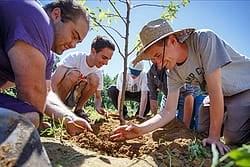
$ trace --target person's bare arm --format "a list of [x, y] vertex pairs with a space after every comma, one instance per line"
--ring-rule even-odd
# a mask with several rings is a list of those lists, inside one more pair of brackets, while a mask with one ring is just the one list
[[1, 87], [2, 90], [8, 89], [14, 87], [15, 87], [15, 83], [13, 82], [8, 81], [2, 86]]
[[63, 123], [66, 128], [67, 132], [71, 135], [76, 135], [82, 132], [86, 129], [90, 131], [92, 131], [92, 129], [89, 123], [84, 119], [77, 116], [69, 109], [65, 106], [56, 94], [52, 91], [50, 91], [48, 95], [46, 106], [45, 114], [53, 118], [57, 121], [61, 121], [64, 120], [64, 122]]
[[96, 109], [99, 114], [104, 115], [106, 114], [106, 112], [102, 107], [102, 103], [101, 90], [97, 90], [95, 93], [95, 97], [94, 101]]
[[172, 92], [168, 94], [166, 105], [162, 112], [159, 113], [152, 118], [146, 121], [141, 124], [133, 124], [120, 126], [114, 129], [111, 133], [110, 139], [115, 141], [124, 140], [135, 138], [141, 136], [165, 125], [175, 118], [177, 105], [178, 101], [179, 93], [179, 91], [175, 91], [177, 92]]
[[207, 82], [208, 90], [210, 101], [210, 127], [209, 136], [213, 138], [219, 139], [220, 137], [221, 128], [224, 114], [224, 100], [222, 90], [221, 71], [221, 69], [218, 69], [213, 72], [205, 76], [206, 82]]
[[[16, 41], [13, 47], [8, 51], [8, 55], [15, 77], [15, 82], [18, 94], [17, 95], [18, 99], [29, 103], [36, 107], [40, 112], [44, 112], [45, 103], [47, 92], [46, 85], [45, 72], [46, 64], [45, 59], [43, 55], [39, 50], [28, 44], [22, 41]], [[31, 120], [35, 127], [39, 127], [39, 114], [34, 112], [29, 113], [25, 113], [25, 117]]]
[[205, 78], [207, 83], [209, 96], [210, 100], [210, 120], [209, 137], [202, 140], [203, 145], [206, 146], [206, 144], [210, 144], [214, 143], [217, 147], [222, 155], [226, 152], [230, 150], [230, 148], [226, 145], [220, 141], [220, 137], [222, 125], [224, 114], [224, 99], [222, 89], [221, 72], [221, 68], [217, 69], [211, 73], [206, 75]]
[[177, 102], [178, 104], [179, 91], [175, 91], [177, 92], [172, 92], [168, 94], [165, 108], [161, 112], [157, 114], [152, 118], [145, 122], [144, 122], [138, 126], [141, 127], [141, 133], [144, 134], [152, 131], [165, 125], [174, 119], [176, 114]]
[[158, 108], [158, 104], [157, 100], [150, 99], [150, 107], [151, 111], [155, 116], [157, 113]]
[[51, 91], [51, 80], [46, 80], [47, 89], [47, 93]]
[[148, 91], [141, 91], [140, 107], [139, 113], [139, 117], [143, 117], [142, 118], [144, 117], [144, 113], [146, 108], [147, 100], [148, 98], [147, 97]]
[[120, 104], [121, 99], [121, 95], [122, 93], [123, 92], [119, 91], [118, 97], [117, 101], [118, 100], [117, 102], [118, 106], [117, 104], [118, 108], [118, 113], [120, 113], [120, 111], [119, 111], [121, 103]]
[[55, 72], [52, 76], [51, 81], [51, 86], [53, 91], [57, 94], [59, 93], [58, 88], [59, 90], [59, 85], [63, 78], [68, 68], [67, 68], [63, 66], [58, 66]]
[[94, 102], [96, 109], [100, 109], [102, 104], [101, 90], [97, 90], [95, 93], [95, 97]]
[[187, 127], [189, 128], [190, 127], [190, 123], [193, 111], [194, 105], [194, 98], [192, 94], [189, 94], [185, 96], [184, 101], [184, 112], [183, 121], [186, 126]]
[[18, 98], [24, 101], [26, 101], [30, 103], [43, 113], [44, 109], [46, 96], [46, 87], [45, 72], [46, 64], [45, 59], [41, 52], [37, 49], [30, 45], [22, 41], [17, 41], [13, 47], [9, 50], [8, 54], [11, 64], [13, 70], [15, 75], [15, 82], [18, 92]]

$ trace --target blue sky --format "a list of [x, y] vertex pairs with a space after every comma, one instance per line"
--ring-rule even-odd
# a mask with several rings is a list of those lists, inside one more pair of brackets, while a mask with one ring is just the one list
[[[248, 0], [192, 0], [187, 6], [180, 9], [176, 16], [177, 17], [174, 21], [170, 23], [175, 31], [176, 30], [191, 27], [197, 29], [211, 29], [215, 32], [235, 49], [242, 54], [250, 58], [250, 1]], [[140, 32], [141, 28], [148, 22], [159, 17], [162, 12], [162, 8], [150, 7], [139, 7], [131, 10], [131, 20], [130, 29], [129, 46], [131, 50], [136, 39], [136, 35]], [[110, 60], [108, 65], [102, 67], [104, 73], [114, 77], [119, 71], [123, 69], [123, 59], [116, 50], [114, 53], [112, 60]], [[66, 51], [62, 56], [64, 56], [71, 52], [79, 51], [89, 53], [92, 39], [97, 35], [107, 35], [101, 30], [99, 31], [90, 31], [87, 36], [81, 44], [78, 44], [77, 48]], [[105, 10], [109, 7], [107, 0], [102, 0], [101, 2], [98, 0], [87, 0], [86, 5], [94, 9], [98, 6]], [[159, 0], [148, 0], [144, 1], [138, 0], [130, 0], [133, 5], [144, 3], [153, 3], [159, 4]], [[120, 22], [116, 24], [111, 25], [120, 31], [118, 32], [125, 34], [125, 25]], [[120, 37], [116, 36], [116, 40], [123, 52], [124, 42]], [[125, 6], [117, 3], [117, 7], [123, 14], [125, 11]], [[44, 4], [51, 2], [48, 0], [39, 0]], [[144, 61], [146, 69], [148, 69], [149, 65], [148, 61]], [[130, 60], [135, 57], [135, 53], [128, 58]]]

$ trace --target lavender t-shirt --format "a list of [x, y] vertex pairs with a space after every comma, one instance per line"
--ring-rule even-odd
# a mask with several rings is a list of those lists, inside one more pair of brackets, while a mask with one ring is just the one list
[[50, 79], [54, 62], [54, 57], [51, 53], [50, 49], [51, 50], [54, 38], [54, 34], [52, 24], [49, 17], [44, 10], [39, 4], [38, 2], [31, 0], [13, 0], [9, 1], [0, 1], [0, 63], [0, 78], [14, 82], [13, 81], [15, 80], [14, 75], [7, 53], [13, 46], [17, 40], [22, 40], [38, 49], [44, 56], [46, 61], [46, 79]]

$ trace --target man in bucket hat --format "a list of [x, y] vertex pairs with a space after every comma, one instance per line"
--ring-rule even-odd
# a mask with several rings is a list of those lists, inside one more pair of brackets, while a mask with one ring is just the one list
[[[175, 118], [175, 114], [178, 100], [179, 88], [185, 83], [189, 83], [193, 85], [199, 85], [203, 91], [207, 91], [210, 99], [210, 110], [201, 111], [199, 115], [199, 123], [198, 127], [200, 132], [209, 132], [207, 137], [201, 141], [204, 146], [214, 143], [222, 154], [230, 150], [228, 144], [238, 144], [247, 143], [250, 139], [250, 114], [249, 110], [250, 104], [250, 60], [237, 52], [223, 40], [218, 37], [212, 30], [202, 30], [186, 29], [177, 31], [173, 31], [171, 27], [165, 19], [158, 19], [150, 22], [144, 26], [140, 33], [140, 37], [143, 45], [143, 48], [138, 56], [134, 61], [134, 63], [144, 59], [151, 59], [159, 68], [164, 67], [169, 68], [168, 87], [169, 92], [164, 110], [149, 120], [139, 125], [134, 124], [121, 126], [115, 129], [110, 139], [117, 140], [124, 140], [137, 137], [163, 126]], [[221, 131], [223, 133], [226, 144], [220, 141]]]
[[[140, 120], [142, 121], [146, 119], [146, 115], [148, 114], [150, 110], [150, 106], [148, 92], [149, 90], [147, 84], [147, 75], [145, 71], [144, 70], [144, 66], [143, 62], [140, 62], [136, 64], [136, 65], [131, 62], [129, 64], [126, 80], [125, 91], [125, 100], [135, 101], [139, 103], [140, 103], [140, 105], [136, 113], [136, 117]], [[115, 107], [118, 109], [120, 108], [120, 102], [122, 89], [123, 79], [123, 71], [120, 71], [118, 75], [116, 87], [115, 85], [111, 85], [108, 89], [108, 94], [112, 101]], [[124, 117], [128, 117], [128, 110], [125, 104], [123, 107], [123, 113]]]

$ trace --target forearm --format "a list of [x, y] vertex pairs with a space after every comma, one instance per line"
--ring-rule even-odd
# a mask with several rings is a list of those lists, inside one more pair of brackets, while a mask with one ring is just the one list
[[46, 104], [45, 114], [53, 118], [58, 122], [59, 120], [61, 121], [65, 118], [64, 126], [65, 125], [66, 125], [69, 120], [69, 118], [73, 118], [75, 116], [73, 112], [66, 107], [61, 101], [59, 98], [54, 92], [50, 91], [48, 95], [47, 101]]
[[18, 82], [16, 86], [18, 94], [17, 95], [18, 99], [22, 100], [31, 104], [35, 107], [41, 112], [44, 112], [45, 107], [45, 103], [47, 94], [47, 90], [45, 82], [44, 83], [40, 83], [36, 82], [33, 84], [19, 83]]
[[150, 107], [151, 111], [155, 116], [157, 113], [158, 108], [158, 104], [157, 100], [150, 99]]
[[119, 94], [117, 98], [117, 105], [118, 109], [117, 107], [119, 114], [120, 112], [120, 108], [121, 104], [120, 100], [121, 102], [121, 92], [119, 92]]
[[56, 93], [57, 95], [58, 93], [58, 88], [57, 84], [56, 84], [52, 82], [51, 85], [52, 91]]
[[1, 87], [2, 91], [3, 90], [11, 88], [15, 86], [15, 83], [8, 81], [2, 86]]
[[193, 111], [194, 102], [194, 98], [192, 94], [189, 95], [188, 94], [185, 98], [184, 103], [184, 112], [183, 121], [185, 125], [189, 128], [190, 127], [190, 123]]
[[153, 117], [147, 121], [142, 123], [138, 126], [141, 127], [141, 134], [145, 134], [154, 130], [158, 128], [162, 127], [171, 121], [175, 118], [175, 111], [169, 111], [165, 109], [167, 108], [164, 108], [163, 112], [161, 112], [157, 114]]
[[143, 118], [145, 110], [147, 102], [147, 91], [142, 91], [141, 94], [140, 105], [139, 116], [142, 116]]
[[209, 137], [212, 138], [218, 139], [220, 138], [221, 130], [224, 114], [224, 100], [222, 88], [221, 73], [221, 69], [219, 68], [217, 69], [211, 73], [206, 75], [205, 77], [207, 84], [210, 102], [210, 122]]
[[96, 109], [99, 109], [103, 107], [101, 107], [102, 105], [102, 98], [100, 97], [96, 97], [94, 101], [94, 102]]
[[168, 100], [167, 100], [165, 108], [159, 113], [152, 118], [145, 122], [144, 122], [138, 126], [141, 127], [141, 133], [144, 134], [154, 130], [158, 128], [162, 127], [174, 119], [176, 115], [176, 111], [179, 94], [179, 91], [175, 91], [177, 92], [170, 92], [167, 97]]
[[223, 107], [224, 102], [222, 94], [221, 93], [221, 98], [218, 94], [216, 98], [213, 98], [213, 97], [209, 95], [210, 99], [210, 123], [209, 136], [213, 138], [217, 138], [219, 139], [220, 137], [222, 125], [224, 114], [224, 105]]

